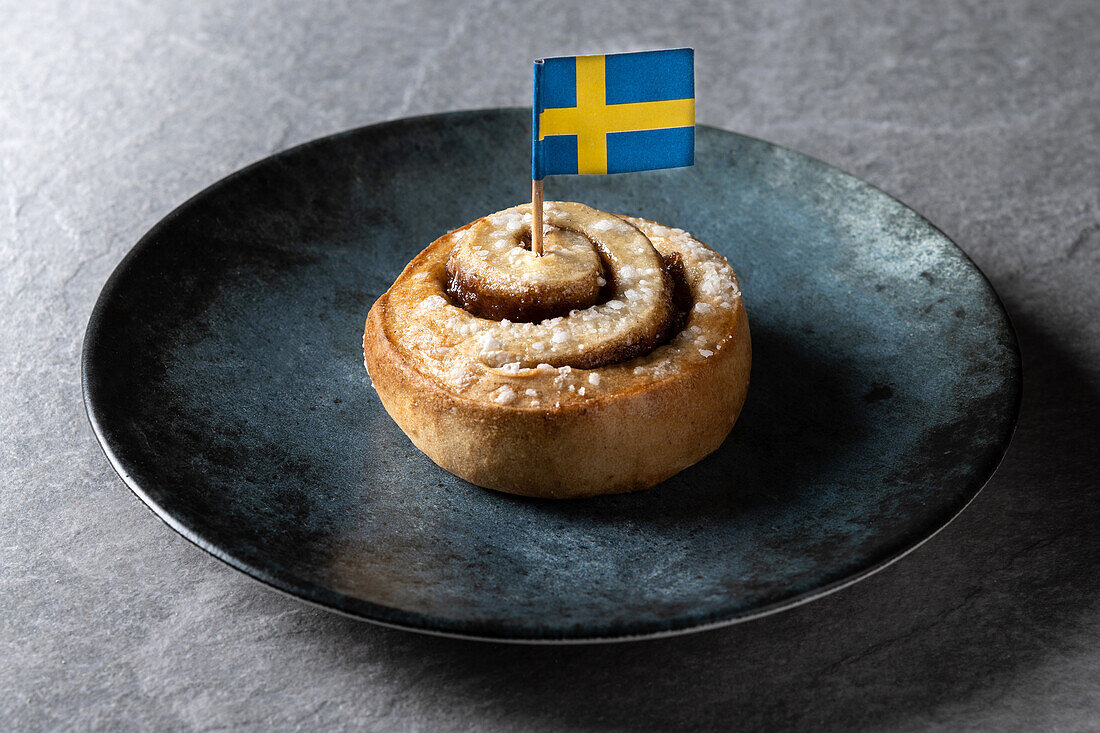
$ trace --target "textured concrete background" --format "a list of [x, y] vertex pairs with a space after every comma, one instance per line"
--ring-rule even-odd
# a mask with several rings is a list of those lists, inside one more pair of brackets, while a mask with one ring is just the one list
[[[788, 0], [748, 4], [674, 2], [455, 3], [451, 10], [427, 0], [349, 5], [225, 1], [179, 3], [0, 3], [0, 449], [0, 728], [353, 728], [451, 730], [706, 728], [1093, 730], [1100, 724], [1100, 320], [1100, 6], [1093, 0], [925, 3]], [[1019, 431], [1002, 469], [961, 518], [913, 555], [861, 584], [792, 611], [736, 627], [676, 639], [605, 647], [526, 648], [436, 639], [349, 621], [272, 593], [205, 555], [158, 522], [114, 475], [91, 434], [81, 404], [78, 365], [81, 337], [95, 297], [113, 267], [146, 230], [186, 197], [245, 164], [290, 145], [349, 127], [429, 111], [529, 103], [529, 64], [532, 56], [682, 45], [696, 46], [699, 121], [770, 139], [827, 160], [888, 190], [931, 218], [973, 256], [1003, 296], [1017, 324], [1024, 354], [1025, 396]]]

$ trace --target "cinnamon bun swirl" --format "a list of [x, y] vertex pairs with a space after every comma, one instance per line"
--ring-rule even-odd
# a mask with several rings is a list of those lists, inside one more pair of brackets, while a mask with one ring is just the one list
[[441, 467], [477, 485], [516, 494], [564, 498], [646, 489], [705, 457], [722, 443], [738, 416], [747, 392], [751, 355], [748, 321], [736, 276], [724, 258], [685, 232], [641, 219], [617, 216], [572, 202], [546, 202], [544, 256], [530, 252], [531, 206], [518, 206], [482, 218], [439, 238], [416, 256], [369, 312], [364, 337], [365, 364], [385, 409], [415, 444]]

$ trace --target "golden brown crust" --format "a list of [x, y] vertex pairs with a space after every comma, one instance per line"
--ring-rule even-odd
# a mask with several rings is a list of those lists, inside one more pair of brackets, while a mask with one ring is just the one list
[[[443, 236], [413, 259], [391, 289], [377, 300], [369, 314], [364, 335], [365, 364], [385, 408], [418, 448], [445, 469], [479, 486], [530, 496], [568, 498], [645, 489], [664, 480], [716, 450], [735, 423], [747, 391], [751, 354], [748, 319], [738, 291], [718, 321], [722, 333], [711, 348], [697, 349], [706, 333], [691, 342], [687, 331], [649, 355], [595, 370], [554, 371], [530, 369], [504, 374], [489, 368], [467, 389], [446, 380], [449, 373], [433, 367], [416, 348], [409, 348], [408, 303], [390, 300], [410, 294], [399, 286], [440, 266], [440, 250], [454, 245]], [[505, 405], [492, 396], [511, 383], [521, 398]], [[629, 221], [654, 231], [671, 231], [645, 220]], [[725, 264], [716, 254], [707, 263], [712, 270]], [[654, 237], [672, 248], [673, 239]], [[537, 389], [521, 390], [527, 384], [537, 385]], [[528, 390], [539, 397], [521, 397]], [[562, 383], [556, 393], [549, 386]]]

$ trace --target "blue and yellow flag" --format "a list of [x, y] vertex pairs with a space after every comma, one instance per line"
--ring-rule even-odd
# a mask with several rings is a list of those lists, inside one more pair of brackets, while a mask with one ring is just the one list
[[534, 63], [532, 178], [537, 181], [550, 174], [607, 174], [686, 166], [694, 163], [694, 49], [682, 48], [647, 52], [538, 59]]

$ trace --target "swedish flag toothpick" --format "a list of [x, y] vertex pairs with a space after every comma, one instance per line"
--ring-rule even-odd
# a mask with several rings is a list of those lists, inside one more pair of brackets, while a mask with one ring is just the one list
[[537, 59], [534, 64], [532, 158], [533, 202], [533, 249], [537, 254], [542, 252], [542, 179], [549, 174], [608, 174], [686, 166], [694, 163], [694, 49], [682, 48], [646, 52]]

